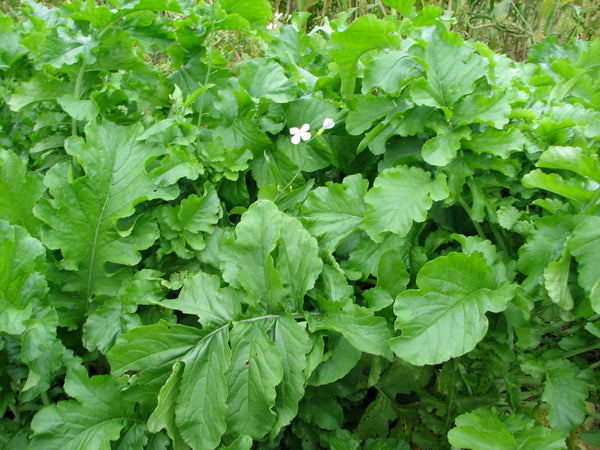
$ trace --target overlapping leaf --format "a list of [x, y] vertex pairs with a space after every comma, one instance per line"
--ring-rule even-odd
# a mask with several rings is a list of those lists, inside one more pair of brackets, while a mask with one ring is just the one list
[[80, 279], [79, 293], [89, 298], [93, 294], [99, 282], [105, 278], [104, 264], [108, 262], [131, 265], [137, 263], [141, 257], [139, 251], [152, 245], [158, 236], [156, 224], [146, 221], [127, 230], [118, 230], [116, 222], [133, 214], [135, 204], [142, 200], [172, 195], [158, 188], [145, 170], [145, 164], [149, 158], [160, 153], [160, 149], [136, 141], [136, 137], [142, 132], [140, 126], [120, 127], [107, 122], [103, 124], [91, 123], [86, 127], [87, 142], [77, 137], [69, 139], [66, 144], [67, 151], [80, 162], [85, 172], [83, 176], [74, 179], [74, 168], [64, 164], [54, 165], [43, 180], [54, 200], [42, 199], [34, 209], [35, 215], [47, 225], [42, 232], [42, 240], [48, 248], [61, 250], [63, 267], [68, 270], [76, 270]]

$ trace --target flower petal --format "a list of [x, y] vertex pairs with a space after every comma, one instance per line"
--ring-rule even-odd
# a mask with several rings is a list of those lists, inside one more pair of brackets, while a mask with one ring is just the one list
[[302, 140], [306, 141], [310, 140], [312, 136], [310, 132], [302, 132], [301, 131], [300, 136], [302, 139]]
[[299, 128], [295, 127], [291, 127], [290, 130], [290, 134], [295, 135], [299, 134], [301, 130]]
[[291, 140], [292, 144], [297, 145], [299, 144], [301, 139], [301, 135], [300, 134], [296, 134], [292, 136]]
[[335, 126], [335, 122], [330, 118], [325, 118], [323, 122], [323, 128], [326, 129], [330, 129], [334, 127]]
[[300, 129], [301, 132], [306, 132], [310, 129], [310, 125], [307, 123], [305, 123], [305, 125], [304, 123]]

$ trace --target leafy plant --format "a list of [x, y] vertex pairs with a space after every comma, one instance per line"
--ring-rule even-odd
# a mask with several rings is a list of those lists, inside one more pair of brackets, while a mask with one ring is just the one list
[[[598, 438], [596, 413], [600, 340], [600, 272], [595, 260], [600, 249], [599, 74], [600, 40], [560, 48], [549, 39], [533, 49], [529, 63], [519, 63], [448, 31], [439, 8], [413, 9], [414, 2], [385, 1], [405, 18], [364, 16], [348, 24], [341, 18], [304, 33], [305, 15], [293, 16], [290, 24], [267, 28], [274, 18], [268, 2], [233, 0], [205, 3], [172, 0], [121, 2], [103, 4], [75, 1], [55, 9], [27, 1], [16, 17], [2, 17], [0, 132], [0, 356], [5, 366], [0, 376], [0, 441], [5, 448], [449, 448], [572, 448]], [[224, 32], [243, 33], [261, 46], [261, 57], [231, 63], [218, 45]]]

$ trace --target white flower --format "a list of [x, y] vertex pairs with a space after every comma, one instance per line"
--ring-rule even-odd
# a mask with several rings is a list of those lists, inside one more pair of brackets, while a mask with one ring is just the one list
[[323, 122], [323, 128], [326, 129], [330, 129], [334, 127], [335, 126], [335, 122], [330, 118], [326, 118]]
[[310, 131], [309, 133], [310, 125], [306, 123], [299, 128], [295, 127], [290, 128], [290, 134], [292, 135], [291, 142], [296, 145], [300, 143], [301, 139], [307, 142], [312, 137]]
[[279, 12], [277, 13], [275, 13], [274, 18], [275, 20], [279, 20], [283, 15], [283, 13]]
[[276, 24], [274, 23], [269, 23], [266, 27], [267, 30], [272, 30], [276, 28]]

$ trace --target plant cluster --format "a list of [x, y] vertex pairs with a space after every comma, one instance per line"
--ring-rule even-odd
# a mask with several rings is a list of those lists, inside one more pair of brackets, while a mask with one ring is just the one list
[[[405, 19], [367, 15], [348, 24], [340, 18], [303, 33], [305, 14], [273, 28], [273, 13], [267, 0], [223, 0], [197, 4], [191, 0], [112, 0], [102, 7], [91, 1], [74, 0], [54, 9], [28, 0], [16, 17], [0, 16], [0, 272], [0, 445], [4, 448], [64, 449], [359, 448], [371, 449], [457, 448], [558, 449], [598, 443], [597, 418], [600, 354], [600, 65], [600, 39], [562, 48], [547, 40], [531, 50], [529, 63], [519, 63], [449, 31], [438, 7], [425, 7], [417, 14], [411, 1], [387, 0]], [[265, 56], [232, 64], [216, 43], [225, 31], [247, 35], [260, 44]]]

